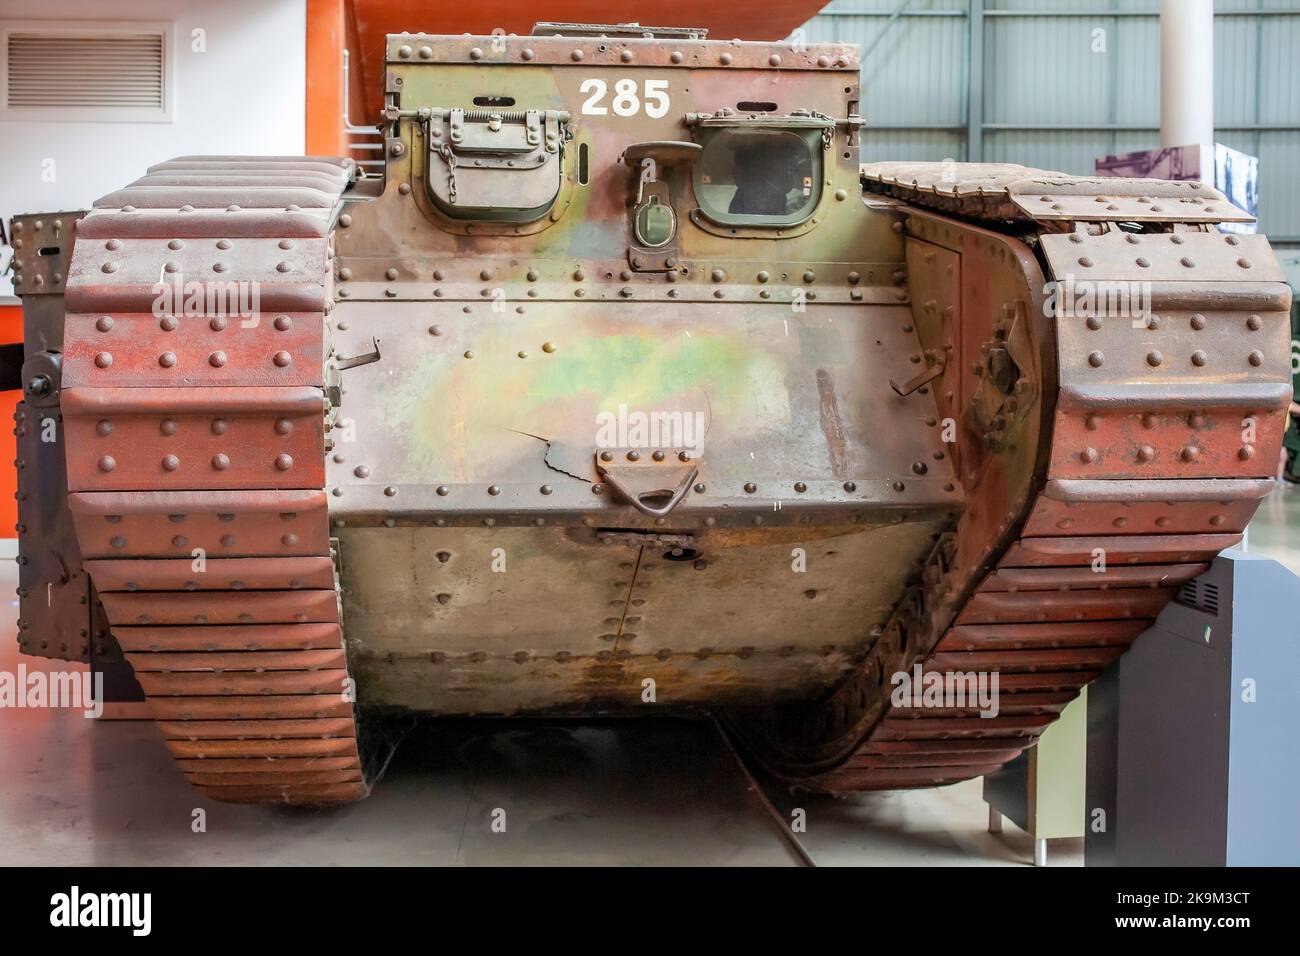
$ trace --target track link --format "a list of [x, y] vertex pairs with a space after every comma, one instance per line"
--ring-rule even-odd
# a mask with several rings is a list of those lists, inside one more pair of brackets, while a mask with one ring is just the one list
[[[989, 774], [1033, 744], [1067, 704], [1146, 629], [1184, 583], [1202, 573], [1220, 551], [1237, 543], [1262, 498], [1270, 492], [1291, 393], [1287, 346], [1290, 293], [1263, 236], [1220, 235], [1212, 224], [1249, 218], [1201, 184], [1081, 178], [1015, 166], [960, 166], [955, 181], [941, 164], [879, 164], [862, 168], [866, 189], [956, 218], [944, 228], [1029, 237], [1047, 279], [1140, 284], [1149, 294], [1150, 314], [1134, 318], [1058, 302], [1052, 328], [1059, 390], [1044, 410], [1043, 434], [1050, 437], [1031, 493], [1005, 529], [977, 542], [971, 525], [960, 526], [933, 581], [940, 593], [967, 595], [949, 609], [908, 610], [902, 643], [917, 645], [870, 662], [829, 700], [784, 717], [766, 718], [766, 731], [736, 725], [763, 762], [784, 779], [805, 788], [833, 792], [936, 786]], [[984, 716], [974, 701], [965, 706], [894, 706], [885, 659], [939, 680], [956, 673], [999, 676], [998, 715]], [[987, 554], [991, 560], [963, 568], [957, 554]], [[975, 507], [988, 509], [991, 501], [978, 488], [968, 493]]]
[[193, 157], [163, 162], [135, 183], [106, 197], [80, 222], [67, 289], [62, 408], [68, 440], [69, 502], [85, 562], [116, 637], [139, 680], [169, 750], [193, 786], [222, 801], [330, 804], [356, 800], [368, 794], [343, 638], [324, 486], [326, 311], [329, 300], [331, 245], [341, 195], [355, 176], [351, 161], [325, 158]]

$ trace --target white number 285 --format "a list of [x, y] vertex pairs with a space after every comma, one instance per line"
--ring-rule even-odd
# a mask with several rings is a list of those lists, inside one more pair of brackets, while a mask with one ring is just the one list
[[583, 104], [581, 112], [586, 115], [608, 115], [610, 109], [620, 117], [632, 117], [642, 110], [649, 118], [661, 118], [669, 112], [670, 104], [666, 80], [646, 79], [639, 95], [636, 81], [629, 79], [619, 79], [614, 84], [614, 93], [608, 107], [603, 103], [609, 91], [607, 83], [603, 79], [589, 78], [580, 83], [580, 93], [590, 94]]

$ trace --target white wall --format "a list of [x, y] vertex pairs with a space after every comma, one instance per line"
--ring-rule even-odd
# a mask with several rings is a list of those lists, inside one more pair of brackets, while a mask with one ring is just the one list
[[[169, 21], [173, 23], [172, 56], [174, 106], [170, 123], [0, 121], [0, 214], [5, 220], [17, 213], [86, 208], [97, 198], [140, 177], [148, 165], [184, 154], [301, 154], [304, 148], [306, 0], [26, 0], [0, 0], [0, 20], [16, 19]], [[191, 38], [195, 28], [205, 31], [206, 52], [193, 52]], [[43, 182], [44, 160], [54, 159], [55, 181]], [[8, 277], [0, 277], [0, 298], [12, 294]]]

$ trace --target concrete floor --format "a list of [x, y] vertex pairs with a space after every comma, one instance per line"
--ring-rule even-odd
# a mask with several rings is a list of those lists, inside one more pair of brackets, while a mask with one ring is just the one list
[[1300, 484], [1281, 484], [1261, 505], [1248, 529], [1244, 549], [1253, 554], [1264, 555], [1280, 562], [1294, 573], [1300, 576]]
[[[121, 864], [759, 865], [786, 866], [800, 863], [712, 724], [706, 721], [610, 720], [585, 724], [553, 721], [419, 721], [391, 728], [400, 741], [385, 778], [369, 801], [330, 812], [224, 806], [195, 796], [179, 776], [150, 722], [87, 720], [74, 710], [0, 710], [0, 865]], [[799, 807], [808, 820], [799, 842], [819, 865], [1028, 865], [1033, 855], [1031, 839], [1008, 822], [1003, 835], [988, 835], [980, 780], [935, 790], [868, 794], [840, 800], [797, 794], [767, 783], [762, 787], [784, 821]], [[1251, 527], [1248, 550], [1276, 557], [1300, 574], [1300, 487], [1290, 486], [1269, 497]], [[16, 655], [13, 600], [0, 604], [0, 670], [15, 673], [21, 661], [31, 670], [48, 664]], [[1081, 865], [1083, 841], [1053, 841], [1048, 865]], [[0, 565], [0, 590], [12, 594], [17, 569]], [[205, 811], [206, 832], [194, 832], [195, 810]], [[492, 831], [497, 810], [504, 811], [505, 832]]]

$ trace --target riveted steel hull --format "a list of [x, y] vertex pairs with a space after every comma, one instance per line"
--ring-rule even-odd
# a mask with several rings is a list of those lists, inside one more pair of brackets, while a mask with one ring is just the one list
[[[77, 226], [57, 344], [33, 358], [49, 385], [20, 410], [20, 440], [55, 488], [20, 500], [38, 533], [23, 540], [25, 558], [53, 549], [104, 624], [92, 638], [62, 639], [69, 617], [43, 613], [32, 597], [56, 585], [58, 561], [25, 564], [22, 647], [69, 658], [112, 645], [133, 667], [178, 764], [204, 793], [236, 801], [343, 802], [369, 793], [375, 761], [359, 718], [367, 714], [578, 714], [713, 709], [775, 774], [808, 787], [832, 791], [939, 785], [985, 773], [1021, 752], [1219, 550], [1236, 542], [1270, 483], [1290, 394], [1286, 289], [1265, 240], [1216, 230], [1242, 216], [1211, 189], [1158, 182], [1115, 184], [1008, 166], [857, 165], [857, 61], [853, 49], [586, 35], [495, 38], [401, 36], [388, 39], [383, 176], [359, 177], [348, 159], [181, 157], [100, 202]], [[780, 228], [711, 219], [688, 169], [696, 134], [709, 122], [821, 129], [807, 219]], [[899, 674], [998, 676], [998, 715], [963, 702], [898, 701], [891, 692]], [[646, 189], [677, 210], [667, 247], [648, 248], [633, 215]], [[466, 193], [496, 178], [503, 215], [455, 215], [456, 175]], [[558, 177], [551, 211], [531, 219], [512, 205], [540, 170]], [[248, 315], [187, 294], [185, 276], [260, 299]], [[67, 457], [51, 466], [32, 433], [42, 408], [58, 411]], [[518, 149], [452, 150], [468, 122], [480, 143], [505, 128]], [[1137, 311], [1085, 293], [1101, 286], [1137, 289]], [[621, 90], [620, 108], [591, 94]]]

